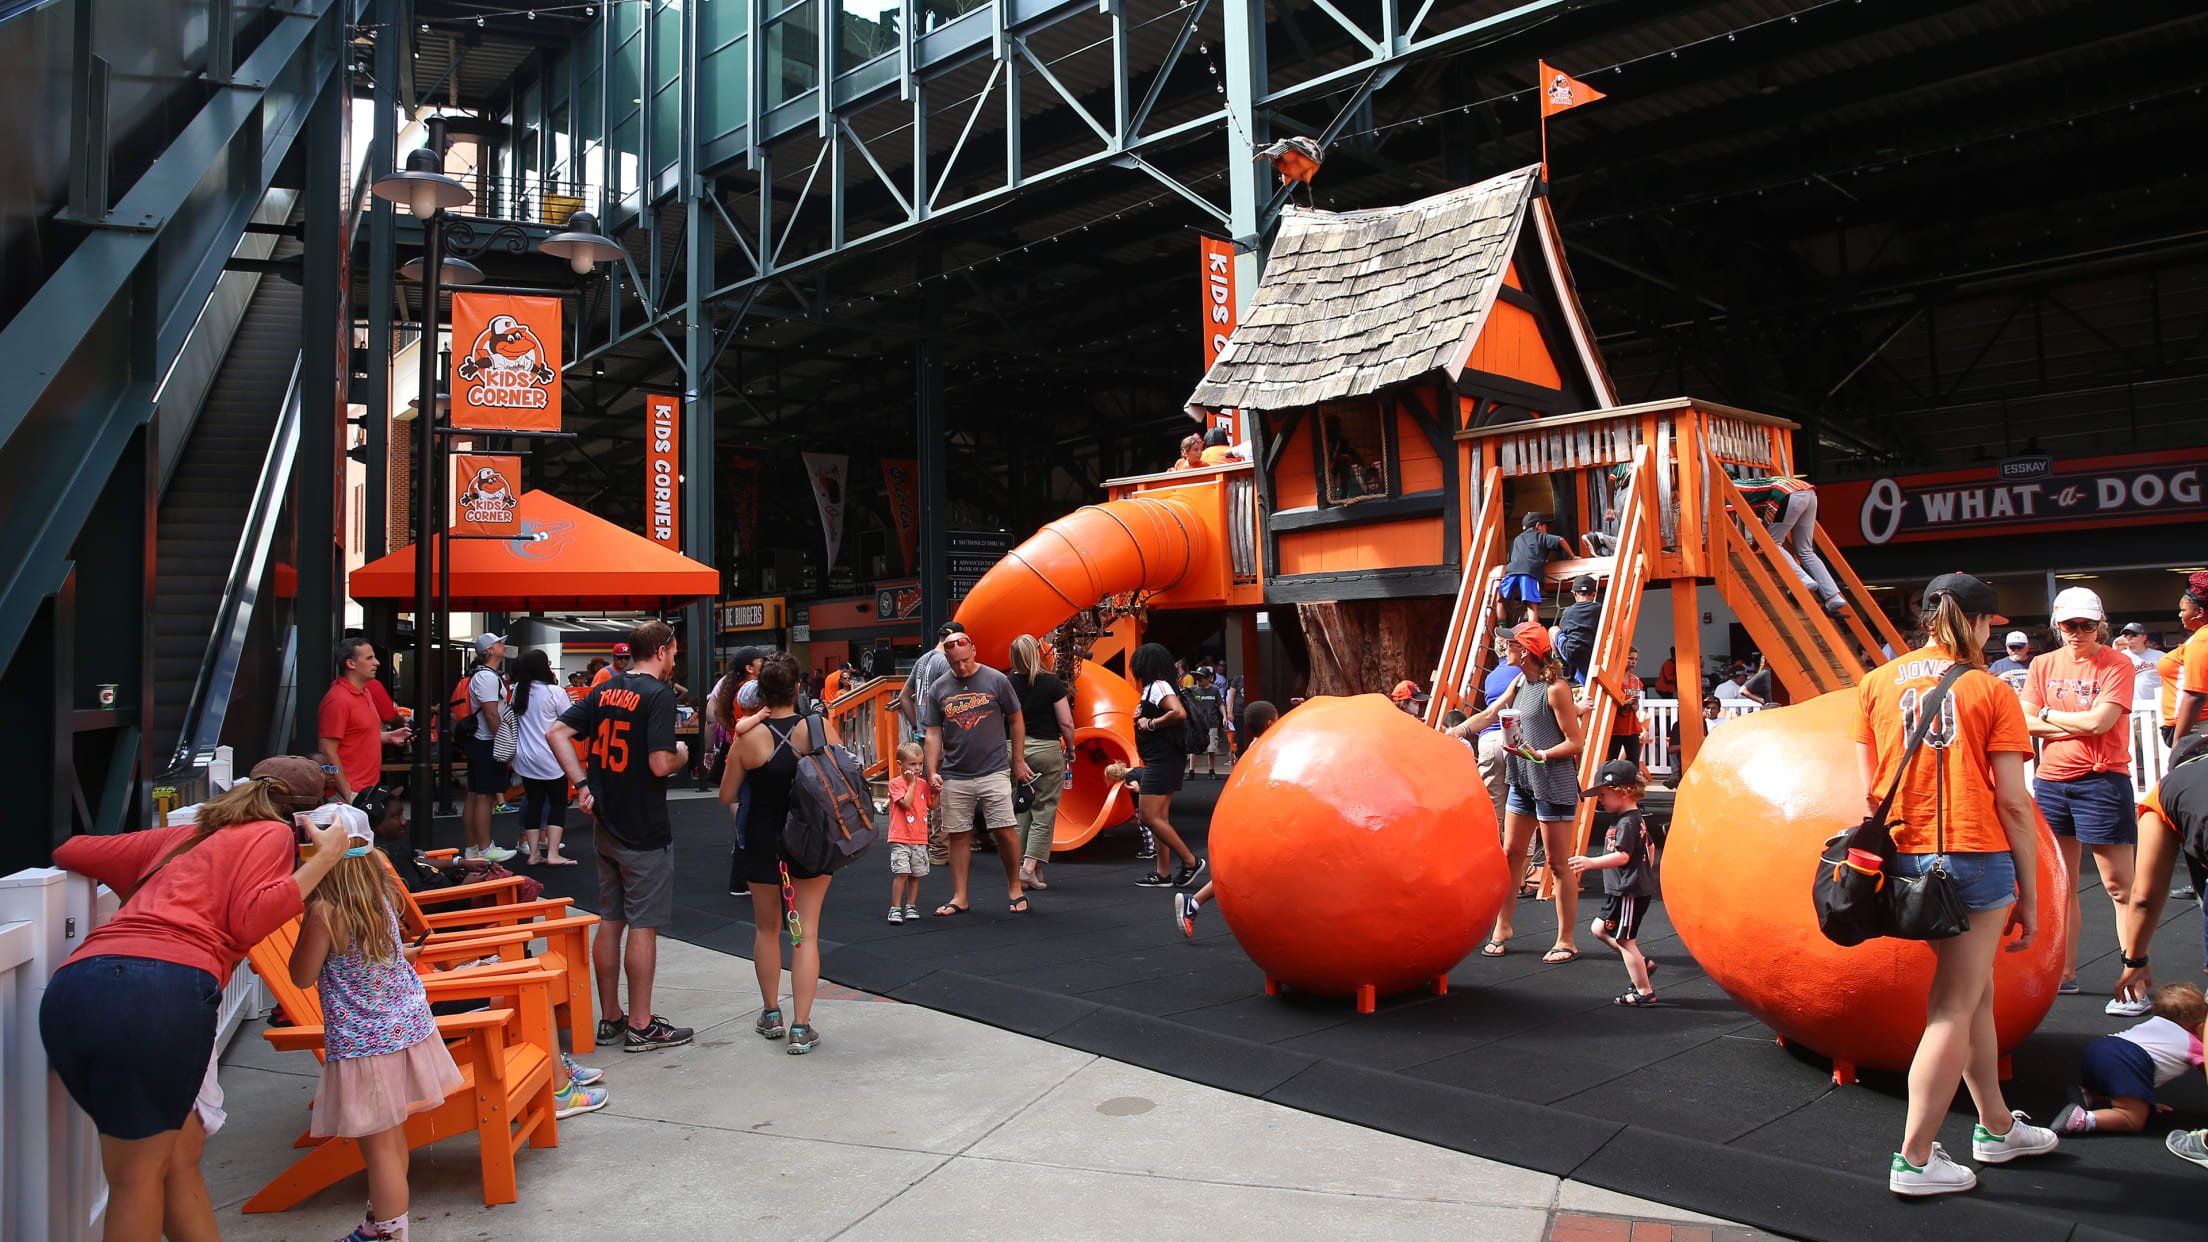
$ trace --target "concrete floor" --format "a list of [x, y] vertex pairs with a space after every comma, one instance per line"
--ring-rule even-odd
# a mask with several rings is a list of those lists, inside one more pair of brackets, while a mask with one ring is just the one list
[[[1503, 1242], [1602, 1237], [1751, 1238], [1759, 1235], [1659, 1205], [1161, 1075], [958, 1018], [828, 985], [814, 1011], [822, 1045], [802, 1060], [751, 1034], [758, 1006], [750, 961], [667, 940], [662, 946], [657, 1010], [699, 1032], [692, 1047], [643, 1055], [597, 1054], [613, 1093], [608, 1109], [562, 1122], [558, 1149], [524, 1151], [519, 1161], [520, 1203], [493, 1208], [482, 1205], [473, 1141], [457, 1138], [413, 1153], [415, 1239], [501, 1240], [591, 1236], [594, 1227], [636, 1237], [704, 1239], [768, 1232], [778, 1239], [1098, 1239], [1177, 1232], [1286, 1239], [1465, 1237]], [[222, 1074], [231, 1121], [210, 1143], [204, 1167], [225, 1238], [243, 1242], [328, 1242], [359, 1220], [366, 1183], [359, 1176], [283, 1214], [244, 1216], [238, 1206], [291, 1160], [319, 1069], [311, 1055], [271, 1053], [253, 1023], [233, 1043]]]

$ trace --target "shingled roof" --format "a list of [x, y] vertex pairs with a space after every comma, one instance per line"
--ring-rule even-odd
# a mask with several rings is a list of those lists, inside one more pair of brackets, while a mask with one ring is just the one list
[[1373, 393], [1437, 370], [1451, 371], [1464, 360], [1497, 295], [1537, 180], [1538, 166], [1530, 167], [1398, 207], [1337, 213], [1289, 207], [1252, 305], [1189, 401], [1214, 408], [1283, 409]]

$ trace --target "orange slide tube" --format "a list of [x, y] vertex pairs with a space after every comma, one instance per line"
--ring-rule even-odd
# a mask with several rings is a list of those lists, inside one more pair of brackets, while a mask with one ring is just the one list
[[[1216, 553], [1217, 536], [1188, 504], [1173, 498], [1139, 497], [1088, 506], [1046, 525], [991, 569], [962, 601], [956, 617], [973, 637], [983, 663], [1007, 669], [1011, 641], [1024, 632], [1040, 639], [1080, 611], [1113, 594], [1163, 591], [1180, 584]], [[1093, 662], [1085, 662], [1072, 690], [1076, 737], [1072, 787], [1061, 797], [1053, 837], [1054, 850], [1074, 849], [1133, 814], [1132, 798], [1102, 775], [1111, 762], [1137, 763], [1133, 724], [1138, 692], [1128, 680]], [[1038, 722], [1027, 722], [1030, 737], [1039, 732]]]

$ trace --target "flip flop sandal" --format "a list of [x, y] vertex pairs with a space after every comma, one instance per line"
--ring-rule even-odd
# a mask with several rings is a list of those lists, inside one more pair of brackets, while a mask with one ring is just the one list
[[1654, 993], [1642, 993], [1630, 989], [1614, 999], [1614, 1004], [1626, 1007], [1649, 1007], [1657, 1004], [1657, 999]]
[[1579, 958], [1580, 952], [1576, 949], [1553, 948], [1542, 956], [1541, 960], [1543, 964], [1556, 965], [1567, 964]]
[[1023, 915], [1030, 912], [1029, 901], [1023, 897], [1012, 901], [1008, 905], [1009, 913], [1016, 915]]
[[941, 918], [953, 917], [967, 913], [970, 907], [957, 905], [950, 903], [946, 903], [934, 911], [934, 917]]
[[1480, 950], [1481, 955], [1490, 958], [1498, 958], [1507, 954], [1507, 942], [1502, 940], [1495, 940], [1491, 939]]

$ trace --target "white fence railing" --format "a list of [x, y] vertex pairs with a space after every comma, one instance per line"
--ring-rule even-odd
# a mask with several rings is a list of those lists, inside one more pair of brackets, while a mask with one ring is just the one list
[[[2130, 737], [2131, 777], [2136, 796], [2143, 796], [2153, 788], [2166, 770], [2169, 748], [2162, 742], [2158, 701], [2140, 700], [2126, 719]], [[1645, 736], [1643, 763], [1652, 776], [1666, 777], [1676, 774], [1668, 733], [1678, 717], [1679, 704], [1676, 700], [1644, 698], [1640, 710]], [[1759, 709], [1760, 703], [1736, 699], [1722, 701], [1723, 719], [1732, 719]]]
[[[86, 1242], [100, 1235], [107, 1188], [100, 1168], [96, 1132], [48, 1067], [38, 1028], [38, 1012], [51, 975], [92, 930], [113, 914], [118, 904], [115, 894], [77, 875], [42, 867], [0, 877], [0, 1241]], [[226, 986], [215, 1047], [223, 1048], [243, 1020], [265, 1005], [256, 975], [239, 969]]]

